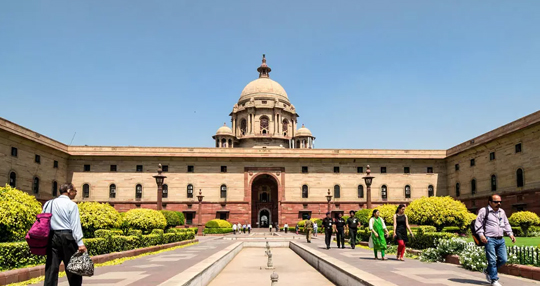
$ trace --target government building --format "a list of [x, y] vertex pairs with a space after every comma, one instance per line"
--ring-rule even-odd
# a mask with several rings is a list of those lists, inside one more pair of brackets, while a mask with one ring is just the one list
[[[259, 77], [246, 85], [230, 112], [231, 123], [219, 127], [213, 137], [215, 148], [83, 146], [69, 146], [4, 119], [0, 118], [0, 184], [7, 184], [33, 195], [42, 202], [58, 195], [59, 185], [71, 181], [79, 190], [76, 201], [107, 202], [120, 211], [136, 208], [157, 208], [157, 185], [153, 177], [157, 172], [158, 164], [162, 164], [165, 178], [162, 197], [162, 209], [184, 212], [188, 224], [196, 224], [200, 215], [203, 222], [216, 218], [226, 219], [231, 222], [263, 227], [275, 222], [292, 225], [306, 216], [323, 217], [329, 207], [334, 214], [366, 208], [367, 189], [364, 178], [368, 164], [374, 177], [371, 187], [371, 198], [373, 205], [408, 203], [423, 196], [451, 196], [464, 202], [471, 212], [485, 206], [489, 195], [496, 193], [503, 197], [503, 207], [509, 214], [522, 209], [540, 213], [540, 111], [534, 113], [446, 150], [317, 149], [313, 149], [315, 137], [305, 125], [298, 126], [299, 115], [284, 88], [270, 77], [271, 70], [263, 56], [262, 64], [257, 68]], [[203, 196], [200, 214], [197, 196], [200, 192]]]

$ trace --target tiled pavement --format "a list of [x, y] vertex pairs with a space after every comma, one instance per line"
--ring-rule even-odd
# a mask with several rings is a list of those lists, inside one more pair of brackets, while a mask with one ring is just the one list
[[[91, 277], [83, 277], [83, 285], [118, 286], [130, 285], [131, 286], [142, 286], [157, 285], [165, 281], [234, 243], [233, 241], [222, 240], [217, 237], [199, 237], [199, 244], [157, 254], [145, 256], [140, 258], [127, 261], [122, 264], [118, 265], [100, 267], [95, 269], [95, 275]], [[68, 286], [67, 278], [65, 277], [59, 279], [59, 286]], [[32, 285], [43, 285], [43, 282]]]

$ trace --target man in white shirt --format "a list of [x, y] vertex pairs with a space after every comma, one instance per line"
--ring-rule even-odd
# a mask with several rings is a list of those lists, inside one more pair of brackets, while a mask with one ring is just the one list
[[247, 225], [248, 235], [250, 233], [251, 229], [251, 224], [249, 224]]
[[[70, 201], [75, 198], [77, 191], [71, 183], [61, 185], [60, 195], [57, 199], [51, 200], [44, 204], [43, 212], [52, 213], [51, 222], [51, 238], [48, 245], [45, 270], [45, 279], [44, 286], [56, 286], [58, 283], [58, 275], [60, 262], [63, 261], [66, 267], [69, 263], [71, 256], [77, 252], [83, 253], [87, 251], [82, 239], [83, 235], [78, 207], [76, 203]], [[82, 285], [82, 276], [77, 275], [66, 271], [66, 273], [70, 286], [75, 286]]]
[[234, 235], [236, 235], [237, 227], [237, 225], [235, 224], [233, 224], [232, 227]]

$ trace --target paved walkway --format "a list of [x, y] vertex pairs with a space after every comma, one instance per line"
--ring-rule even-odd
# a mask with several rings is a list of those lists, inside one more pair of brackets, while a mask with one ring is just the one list
[[[130, 285], [131, 286], [139, 286], [158, 285], [198, 263], [230, 245], [235, 242], [219, 239], [221, 237], [196, 237], [200, 240], [199, 244], [157, 254], [145, 256], [137, 259], [130, 260], [118, 265], [100, 267], [95, 269], [95, 275], [91, 277], [87, 277], [83, 278], [83, 285], [118, 286]], [[67, 277], [59, 278], [59, 286], [68, 286]], [[43, 285], [43, 282], [33, 285]]]
[[[387, 261], [373, 260], [373, 251], [357, 247], [353, 250], [348, 246], [344, 249], [338, 249], [336, 243], [332, 242], [331, 247], [328, 251], [324, 242], [324, 235], [318, 237], [309, 244], [304, 240], [297, 243], [310, 247], [331, 257], [353, 266], [363, 271], [374, 275], [385, 280], [390, 283], [384, 285], [393, 285], [406, 286], [411, 285], [450, 286], [461, 285], [459, 286], [472, 285], [489, 285], [485, 279], [484, 274], [464, 269], [457, 265], [442, 263], [425, 263], [418, 260], [411, 259], [407, 259], [403, 262], [397, 260], [395, 255], [387, 255]], [[540, 282], [524, 278], [501, 274], [499, 275], [501, 284], [505, 286], [539, 286]]]

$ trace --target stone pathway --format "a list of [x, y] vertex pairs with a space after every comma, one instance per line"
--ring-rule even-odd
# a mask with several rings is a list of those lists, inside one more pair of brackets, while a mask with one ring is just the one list
[[[118, 286], [130, 285], [131, 286], [139, 286], [157, 285], [168, 280], [176, 275], [234, 243], [235, 242], [219, 239], [221, 237], [196, 237], [200, 240], [199, 244], [157, 254], [145, 256], [140, 258], [127, 261], [122, 264], [118, 265], [100, 267], [95, 269], [95, 275], [91, 277], [83, 277], [83, 285]], [[68, 286], [67, 277], [59, 278], [59, 286]], [[43, 285], [43, 282], [33, 285]]]

